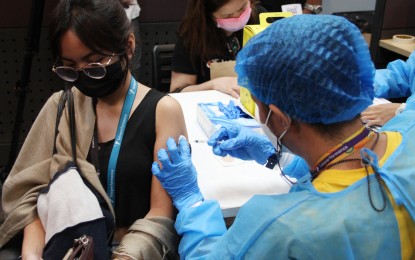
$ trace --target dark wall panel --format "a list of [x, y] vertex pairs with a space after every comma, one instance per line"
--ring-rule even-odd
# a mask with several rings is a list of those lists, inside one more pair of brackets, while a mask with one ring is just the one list
[[[27, 27], [29, 23], [30, 17], [30, 12], [32, 7], [32, 3], [39, 3], [39, 0], [35, 0], [17, 1], [1, 0], [0, 3], [1, 8], [0, 11], [0, 28], [21, 27]], [[48, 25], [50, 20], [51, 15], [54, 7], [55, 7], [58, 0], [44, 0], [44, 8], [43, 25]]]
[[[4, 28], [0, 30], [0, 48], [1, 52], [0, 67], [0, 162], [0, 166], [5, 164], [8, 158], [8, 154], [13, 133], [12, 131], [14, 125], [18, 102], [18, 98], [15, 94], [15, 87], [16, 83], [21, 77], [22, 64], [26, 47], [26, 28], [16, 28], [6, 29]], [[54, 61], [51, 56], [48, 46], [47, 29], [45, 28], [41, 32], [39, 53], [34, 56], [32, 63], [31, 74], [26, 100], [21, 131], [20, 140], [22, 143], [34, 120], [47, 98], [54, 92], [60, 89], [63, 84], [54, 73], [50, 70]]]
[[137, 0], [141, 8], [140, 18], [140, 22], [148, 23], [159, 22], [173, 22], [182, 20], [184, 16], [187, 3], [188, 0]]
[[382, 28], [387, 30], [388, 29], [395, 29], [402, 28], [400, 29], [411, 28], [415, 28], [415, 0], [387, 0], [385, 6], [383, 22]]

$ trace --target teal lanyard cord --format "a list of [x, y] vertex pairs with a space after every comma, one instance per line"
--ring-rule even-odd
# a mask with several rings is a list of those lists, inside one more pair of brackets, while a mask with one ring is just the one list
[[138, 86], [134, 77], [131, 77], [130, 85], [125, 99], [120, 117], [114, 142], [109, 161], [107, 177], [107, 193], [111, 201], [113, 208], [115, 208], [115, 184], [116, 166], [123, 137], [127, 123], [128, 121], [132, 106], [134, 102]]

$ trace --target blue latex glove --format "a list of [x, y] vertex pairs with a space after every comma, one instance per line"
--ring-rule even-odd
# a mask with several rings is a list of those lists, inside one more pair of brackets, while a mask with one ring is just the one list
[[272, 144], [267, 137], [253, 131], [245, 127], [237, 125], [231, 125], [229, 126], [223, 126], [210, 137], [208, 141], [208, 145], [213, 146], [213, 153], [219, 156], [224, 156], [229, 155], [244, 160], [254, 160], [261, 165], [265, 164], [270, 156], [276, 152]]
[[167, 148], [168, 152], [164, 149], [160, 149], [158, 152], [158, 158], [162, 165], [162, 170], [157, 162], [154, 162], [152, 166], [152, 172], [158, 179], [164, 188], [170, 195], [176, 208], [180, 211], [191, 206], [197, 202], [203, 201], [203, 197], [198, 186], [197, 179], [197, 172], [191, 160], [190, 147], [185, 137], [179, 136], [178, 147], [172, 137], [167, 140]]
[[226, 118], [231, 119], [236, 119], [240, 118], [240, 110], [235, 106], [233, 101], [231, 100], [227, 106], [225, 107], [222, 102], [218, 102], [218, 106], [220, 111], [224, 114]]

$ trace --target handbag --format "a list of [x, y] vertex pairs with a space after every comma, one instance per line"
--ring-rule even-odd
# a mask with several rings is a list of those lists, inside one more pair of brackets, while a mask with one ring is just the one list
[[83, 236], [79, 238], [74, 240], [74, 243], [73, 247], [69, 249], [67, 253], [64, 257], [63, 260], [94, 260], [93, 247], [94, 247], [93, 238], [89, 236], [83, 235]]
[[[57, 154], [56, 140], [59, 134], [58, 127], [67, 103], [72, 158], [65, 166], [54, 175], [48, 186], [42, 189], [39, 193], [37, 200], [37, 208], [39, 217], [45, 230], [45, 247], [43, 253], [43, 259], [61, 259], [67, 255], [71, 259], [108, 259], [108, 240], [112, 230], [114, 221], [103, 198], [87, 180], [83, 178], [80, 170], [77, 165], [76, 156], [75, 114], [72, 90], [68, 89], [63, 93], [59, 102], [55, 127], [55, 136], [53, 154]], [[80, 255], [84, 258], [75, 258]]]

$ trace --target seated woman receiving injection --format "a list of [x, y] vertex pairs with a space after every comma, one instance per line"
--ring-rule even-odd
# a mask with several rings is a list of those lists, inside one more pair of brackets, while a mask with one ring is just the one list
[[[176, 213], [171, 200], [156, 178], [151, 175], [151, 163], [157, 159], [157, 151], [164, 146], [168, 137], [172, 136], [177, 139], [181, 135], [187, 135], [181, 107], [173, 98], [138, 83], [132, 76], [128, 66], [134, 52], [136, 35], [119, 1], [107, 0], [63, 0], [58, 3], [51, 25], [51, 47], [56, 60], [52, 70], [72, 88], [76, 112], [77, 164], [85, 178], [99, 193], [105, 201], [106, 206], [115, 218], [115, 229], [106, 232], [113, 235], [108, 246], [116, 258], [128, 257], [135, 259], [142, 257], [150, 259], [160, 259], [165, 255], [176, 257], [178, 238], [173, 226]], [[48, 100], [34, 123], [18, 158], [3, 188], [3, 205], [8, 217], [0, 230], [0, 246], [17, 233], [23, 230], [24, 236], [22, 255], [23, 259], [35, 258], [41, 259], [45, 244], [44, 229], [36, 212], [36, 197], [40, 189], [49, 183], [56, 170], [62, 167], [58, 162], [65, 158], [70, 159], [70, 147], [63, 148], [53, 155], [54, 125], [58, 103], [62, 92], [57, 92]], [[114, 156], [114, 143], [121, 144], [118, 156]], [[97, 156], [94, 156], [93, 145], [94, 139], [97, 143]], [[119, 124], [121, 118], [128, 118], [127, 124]], [[33, 151], [46, 151], [41, 153], [33, 153]], [[58, 155], [61, 160], [55, 160]]]

